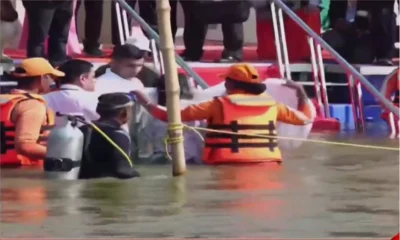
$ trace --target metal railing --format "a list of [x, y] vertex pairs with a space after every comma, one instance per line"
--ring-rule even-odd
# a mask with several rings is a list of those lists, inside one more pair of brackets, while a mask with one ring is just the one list
[[[396, 116], [399, 116], [399, 108], [396, 107], [387, 99], [360, 73], [340, 55], [314, 31], [281, 0], [271, 0], [271, 7], [276, 44], [279, 67], [282, 75], [287, 77], [290, 76], [289, 61], [287, 58], [287, 53], [286, 40], [283, 21], [283, 15], [282, 11], [302, 28], [310, 37], [309, 42], [311, 53], [311, 61], [316, 92], [316, 96], [318, 101], [318, 107], [322, 108], [322, 104], [324, 108], [325, 117], [329, 117], [329, 108], [326, 87], [324, 65], [322, 59], [322, 51], [321, 46], [330, 53], [333, 58], [346, 70], [348, 78], [348, 83], [350, 91], [351, 101], [355, 123], [361, 128], [364, 128], [364, 118], [361, 85], [365, 87], [382, 105]], [[282, 60], [282, 56], [287, 59]], [[277, 6], [279, 10], [275, 10]]]
[[[317, 105], [316, 106], [317, 110], [323, 114], [323, 117], [329, 118], [330, 116], [328, 96], [327, 91], [325, 77], [325, 73], [322, 54], [322, 50], [320, 45], [314, 42], [313, 38], [309, 37], [308, 41], [310, 49], [311, 56], [311, 60], [312, 74], [314, 83], [315, 93], [317, 101]], [[275, 3], [271, 1], [271, 8], [273, 27], [275, 38], [276, 39], [275, 44], [277, 52], [277, 58], [280, 71], [281, 75], [287, 77], [285, 78], [291, 79], [291, 72], [286, 41], [286, 36], [284, 24], [283, 12], [281, 8], [276, 9]]]
[[[330, 117], [329, 106], [322, 53], [322, 47], [329, 52], [334, 59], [345, 69], [347, 73], [353, 113], [355, 123], [362, 129], [364, 128], [364, 119], [361, 84], [387, 109], [391, 111], [394, 115], [399, 116], [399, 109], [388, 100], [360, 73], [331, 47], [284, 3], [280, 0], [270, 0], [273, 23], [274, 34], [275, 34], [278, 63], [281, 74], [287, 78], [291, 79], [291, 74], [290, 69], [283, 16], [283, 12], [301, 27], [309, 36], [309, 42], [311, 57], [311, 63], [318, 106], [316, 107], [321, 109], [325, 117]], [[119, 25], [127, 30], [127, 19], [126, 14], [129, 14], [140, 26], [154, 42], [151, 43], [153, 51], [153, 58], [156, 66], [160, 66], [162, 72], [162, 61], [157, 54], [156, 45], [159, 40], [158, 34], [123, 0], [115, 0], [117, 12], [117, 16], [121, 19]], [[208, 84], [195, 72], [187, 65], [179, 55], [176, 55], [176, 62], [203, 88], [207, 88]], [[123, 10], [123, 16], [120, 15], [120, 6]]]
[[[127, 4], [125, 0], [113, 0], [115, 1], [119, 26], [120, 34], [121, 34], [123, 28], [126, 24], [121, 21], [128, 21], [126, 17], [124, 17], [124, 11], [128, 14], [133, 18], [146, 33], [149, 37], [149, 38], [154, 40], [156, 45], [159, 43], [159, 37], [157, 33], [149, 26], [141, 16], [137, 13]], [[184, 61], [177, 53], [175, 56], [177, 64], [189, 74], [196, 82], [199, 85], [203, 88], [208, 88], [208, 84]], [[156, 61], [154, 58], [154, 54], [158, 53], [158, 51], [153, 51], [153, 60]], [[120, 8], [123, 9], [121, 17], [120, 13]], [[159, 66], [163, 66], [161, 59], [159, 65]], [[157, 56], [156, 59], [160, 59]], [[157, 63], [156, 66], [157, 68]]]

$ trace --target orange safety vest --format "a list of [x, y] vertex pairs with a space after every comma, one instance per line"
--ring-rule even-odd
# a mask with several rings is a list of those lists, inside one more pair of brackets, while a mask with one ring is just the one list
[[[203, 154], [203, 161], [207, 164], [240, 163], [281, 162], [281, 154], [277, 144], [276, 133], [277, 108], [275, 100], [269, 95], [266, 94], [256, 95], [233, 94], [228, 96], [216, 98], [222, 105], [223, 111], [223, 122], [217, 122], [209, 123], [208, 128], [215, 130], [224, 131], [235, 132], [235, 135], [226, 133], [208, 132], [205, 139], [205, 146]], [[264, 137], [249, 135], [263, 135]]]
[[[0, 114], [1, 118], [0, 127], [1, 131], [0, 135], [1, 147], [1, 151], [0, 166], [5, 167], [13, 167], [26, 166], [37, 165], [42, 166], [43, 162], [42, 160], [32, 160], [22, 155], [18, 154], [15, 148], [14, 137], [15, 139], [15, 124], [11, 120], [12, 111], [17, 104], [23, 101], [31, 99], [35, 99], [45, 104], [46, 104], [45, 100], [39, 95], [26, 93], [24, 94], [4, 94], [0, 95], [0, 98], [4, 101], [1, 105], [1, 112]], [[45, 145], [47, 144], [47, 137], [54, 126], [55, 121], [54, 114], [50, 109], [47, 110], [46, 123], [41, 127], [38, 143]]]
[[[399, 82], [400, 74], [400, 68], [397, 68], [385, 78], [384, 82], [381, 89], [381, 93], [389, 100], [392, 100], [392, 97], [395, 93], [395, 96], [393, 100], [394, 105], [398, 107], [399, 107], [399, 98], [398, 94], [400, 89], [400, 80]], [[389, 116], [390, 112], [389, 111], [385, 109], [381, 115], [381, 118], [387, 121], [389, 120]], [[397, 122], [399, 118], [395, 117], [395, 122]]]

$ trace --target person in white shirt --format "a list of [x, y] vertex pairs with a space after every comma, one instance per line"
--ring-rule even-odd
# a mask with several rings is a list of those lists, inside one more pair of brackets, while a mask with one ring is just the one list
[[[132, 91], [139, 90], [144, 91], [145, 88], [141, 80], [136, 77], [142, 69], [145, 62], [144, 58], [146, 51], [132, 44], [125, 44], [123, 45], [114, 47], [109, 66], [105, 71], [105, 73], [97, 77], [96, 86], [96, 92], [101, 94], [121, 92], [128, 93]], [[123, 129], [129, 131], [134, 145], [133, 152], [137, 152], [141, 156], [146, 149], [146, 141], [140, 141], [138, 136], [142, 135], [142, 130], [145, 124], [149, 121], [150, 115], [145, 111], [143, 107], [139, 105], [135, 105], [134, 109], [135, 117], [132, 118], [132, 122], [124, 125]]]
[[[94, 67], [92, 63], [82, 60], [69, 60], [58, 68], [65, 73], [65, 77], [60, 79], [60, 88], [52, 92], [45, 94], [44, 97], [49, 107], [55, 111], [64, 114], [76, 115], [83, 116], [88, 121], [97, 120], [99, 117], [96, 111], [98, 100], [98, 94], [94, 92], [95, 88]], [[56, 125], [62, 124], [62, 119], [57, 117], [56, 121]]]
[[99, 92], [101, 94], [117, 92], [128, 92], [136, 90], [143, 90], [144, 86], [142, 82], [137, 78], [138, 73], [142, 70], [145, 61], [144, 58], [145, 52], [136, 46], [129, 44], [124, 45], [120, 46], [115, 46], [111, 57], [110, 68], [106, 69], [105, 73], [97, 78], [96, 87], [96, 92]]

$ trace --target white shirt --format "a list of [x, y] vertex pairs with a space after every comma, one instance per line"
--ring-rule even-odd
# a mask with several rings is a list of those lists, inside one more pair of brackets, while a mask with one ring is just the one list
[[[121, 92], [128, 93], [134, 90], [138, 90], [142, 91], [146, 90], [143, 84], [139, 79], [135, 78], [128, 80], [121, 77], [113, 72], [108, 68], [104, 74], [97, 78], [96, 83], [96, 92], [100, 95], [108, 93], [112, 93]], [[134, 122], [138, 123], [144, 121], [148, 114], [146, 114], [144, 108], [140, 106], [138, 106], [135, 111], [135, 120]], [[123, 126], [124, 130], [129, 130], [128, 124]]]
[[97, 77], [96, 86], [96, 92], [98, 92], [101, 96], [101, 94], [119, 92], [125, 92], [127, 93], [134, 90], [144, 90], [144, 86], [142, 82], [138, 79], [136, 78], [129, 80], [123, 78], [114, 73], [109, 69], [107, 69], [105, 73], [98, 78]]
[[[59, 112], [65, 114], [77, 115], [84, 116], [85, 120], [90, 121], [97, 120], [99, 117], [96, 111], [98, 100], [98, 95], [95, 93], [86, 91], [78, 86], [70, 84], [61, 85], [60, 90], [48, 93], [43, 96], [46, 101], [48, 106], [56, 112]], [[58, 117], [56, 119], [56, 125], [59, 126], [64, 121]]]

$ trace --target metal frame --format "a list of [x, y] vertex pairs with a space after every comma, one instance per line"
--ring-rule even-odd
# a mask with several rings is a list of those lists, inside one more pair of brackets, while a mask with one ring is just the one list
[[[118, 27], [121, 44], [124, 44], [126, 41], [131, 35], [130, 36], [129, 22], [126, 10], [122, 9], [121, 8], [119, 3], [115, 1], [115, 7]], [[164, 74], [164, 66], [162, 61], [162, 57], [161, 53], [157, 47], [157, 45], [154, 39], [150, 39], [150, 46], [153, 62], [156, 69], [159, 73]]]
[[[113, 0], [117, 3], [118, 3], [121, 8], [134, 19], [147, 34], [151, 39], [155, 39], [154, 40], [157, 45], [159, 42], [159, 37], [157, 33], [145, 22], [143, 18], [141, 18], [139, 14], [134, 11], [125, 1], [126, 0]], [[196, 82], [198, 84], [203, 88], [208, 88], [208, 84], [186, 63], [177, 53], [175, 56], [177, 64], [183, 68]]]
[[[358, 108], [362, 109], [361, 93], [361, 84], [386, 108], [392, 112], [395, 116], [399, 117], [399, 109], [395, 106], [387, 99], [360, 73], [330, 46], [301, 19], [287, 6], [280, 0], [271, 0], [271, 3], [276, 5], [280, 8], [308, 34], [316, 43], [320, 45], [330, 53], [334, 58], [348, 73], [350, 75], [356, 79], [356, 83], [354, 84], [356, 87], [358, 96], [353, 96], [352, 104], [354, 109]], [[361, 109], [360, 113], [360, 117], [364, 117]], [[356, 103], [356, 98], [357, 100], [358, 103]], [[360, 84], [360, 87], [357, 85]]]
[[[325, 77], [325, 73], [322, 54], [322, 50], [320, 45], [314, 42], [313, 38], [309, 37], [309, 44], [311, 55], [311, 60], [313, 76], [315, 87], [315, 93], [317, 100], [318, 105], [316, 106], [318, 111], [324, 114], [324, 117], [330, 118], [329, 104], [326, 85]], [[274, 2], [271, 2], [271, 8], [273, 27], [275, 38], [275, 45], [277, 53], [278, 62], [279, 68], [281, 75], [287, 78], [287, 79], [291, 79], [291, 71], [290, 66], [287, 46], [286, 41], [286, 36], [284, 24], [283, 12], [281, 8], [277, 10]]]
[[393, 113], [391, 112], [388, 117], [388, 122], [390, 130], [390, 138], [400, 138], [400, 121], [399, 119], [396, 123], [396, 119]]

